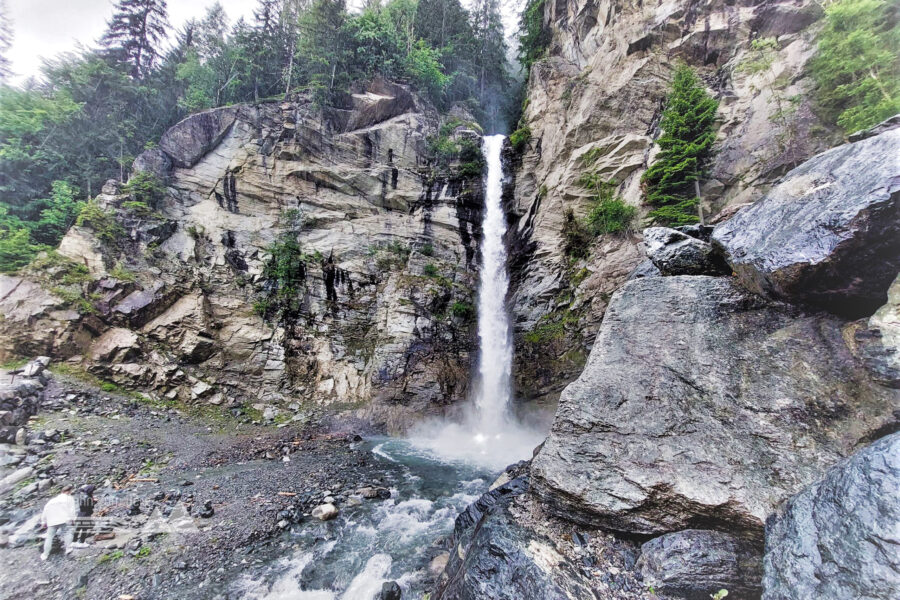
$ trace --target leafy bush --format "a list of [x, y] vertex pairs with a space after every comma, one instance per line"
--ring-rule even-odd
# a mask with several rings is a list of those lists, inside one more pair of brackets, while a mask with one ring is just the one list
[[530, 140], [532, 135], [529, 127], [526, 125], [518, 128], [509, 136], [509, 140], [512, 147], [516, 152], [522, 152]]
[[826, 7], [826, 23], [819, 36], [817, 53], [810, 62], [812, 74], [817, 83], [816, 96], [831, 118], [848, 133], [867, 128], [891, 116], [900, 112], [900, 79], [897, 68], [897, 54], [900, 42], [900, 4], [892, 0], [837, 0]]
[[437, 277], [439, 273], [438, 268], [433, 264], [429, 263], [424, 266], [423, 271], [424, 275], [430, 277]]
[[95, 199], [85, 203], [78, 216], [76, 222], [77, 225], [87, 227], [93, 230], [99, 239], [108, 243], [114, 243], [125, 234], [124, 229], [117, 222], [113, 212], [102, 209]]
[[151, 209], [155, 209], [164, 196], [166, 190], [165, 186], [161, 180], [153, 174], [144, 171], [134, 174], [122, 188], [123, 193], [130, 195], [137, 203], [141, 203]]
[[7, 273], [12, 273], [29, 264], [40, 249], [40, 247], [31, 243], [28, 230], [24, 228], [20, 228], [12, 231], [6, 231], [0, 230], [0, 272]]
[[637, 214], [636, 208], [625, 203], [622, 199], [615, 196], [616, 183], [609, 181], [604, 181], [596, 173], [586, 173], [577, 182], [594, 193], [594, 198], [586, 216], [583, 220], [578, 220], [571, 209], [565, 210], [563, 227], [564, 247], [566, 254], [575, 258], [583, 258], [587, 256], [590, 244], [596, 236], [604, 234], [614, 234], [629, 231]]
[[576, 258], [584, 258], [587, 256], [591, 242], [593, 237], [583, 224], [576, 217], [572, 208], [565, 208], [563, 226], [562, 232], [563, 236], [564, 252], [569, 256]]
[[451, 306], [450, 310], [452, 315], [465, 321], [469, 321], [473, 319], [476, 313], [474, 306], [468, 302], [460, 301], [455, 301]]
[[697, 222], [696, 207], [699, 201], [695, 193], [694, 184], [702, 174], [704, 166], [710, 155], [715, 136], [714, 124], [718, 102], [711, 97], [692, 69], [682, 64], [676, 71], [661, 122], [663, 133], [657, 141], [661, 150], [656, 160], [642, 176], [641, 181], [644, 188], [646, 201], [656, 208], [648, 214], [654, 223], [669, 225], [683, 225]]

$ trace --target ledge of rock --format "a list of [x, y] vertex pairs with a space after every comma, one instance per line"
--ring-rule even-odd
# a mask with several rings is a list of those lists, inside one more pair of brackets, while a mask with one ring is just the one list
[[237, 115], [238, 107], [222, 107], [190, 115], [168, 130], [161, 139], [159, 146], [177, 167], [188, 168], [192, 167], [212, 149], [217, 146], [235, 121]]
[[727, 264], [715, 253], [713, 248], [708, 242], [678, 230], [664, 227], [652, 227], [644, 230], [644, 243], [646, 247], [648, 256], [652, 262], [663, 275], [712, 275], [725, 274], [729, 273]]
[[896, 126], [873, 137], [840, 146], [816, 156], [790, 172], [766, 197], [717, 227], [713, 234], [713, 243], [722, 249], [742, 284], [754, 292], [779, 299], [811, 305], [854, 318], [870, 315], [886, 301], [886, 291], [900, 270], [900, 162], [895, 158], [900, 142], [900, 127]]
[[811, 485], [785, 503], [767, 522], [764, 586], [763, 600], [784, 600], [796, 598], [815, 598], [819, 600], [841, 600], [851, 598], [895, 598], [900, 586], [900, 533], [900, 495], [900, 432], [881, 439], [829, 471], [822, 480]]
[[553, 515], [627, 534], [654, 535], [691, 528], [720, 529], [760, 540], [765, 519], [779, 503], [820, 476], [823, 471], [854, 450], [859, 442], [896, 423], [897, 392], [873, 383], [859, 360], [851, 354], [842, 337], [843, 320], [826, 314], [805, 314], [788, 305], [768, 302], [742, 289], [729, 278], [675, 276], [631, 280], [613, 296], [584, 373], [564, 390], [550, 435], [532, 463], [532, 487]]

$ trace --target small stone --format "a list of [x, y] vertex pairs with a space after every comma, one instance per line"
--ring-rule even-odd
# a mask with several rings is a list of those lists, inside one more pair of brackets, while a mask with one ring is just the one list
[[383, 582], [381, 593], [381, 600], [401, 600], [402, 591], [399, 585], [396, 581]]
[[330, 520], [338, 516], [339, 511], [333, 504], [327, 503], [315, 507], [312, 511], [312, 516], [322, 521]]
[[26, 438], [26, 432], [24, 428], [19, 428], [15, 436], [15, 443], [20, 446], [25, 444]]
[[211, 518], [214, 514], [214, 510], [211, 499], [204, 503], [202, 508], [198, 514], [199, 517], [204, 518]]
[[449, 552], [443, 552], [432, 559], [429, 564], [428, 570], [430, 574], [436, 577], [443, 573], [449, 559]]

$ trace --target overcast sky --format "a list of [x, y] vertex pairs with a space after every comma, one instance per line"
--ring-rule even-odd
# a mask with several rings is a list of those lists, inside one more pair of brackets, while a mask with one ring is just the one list
[[[14, 83], [21, 83], [30, 76], [38, 74], [42, 57], [50, 57], [74, 49], [79, 42], [85, 45], [93, 45], [102, 34], [113, 11], [113, 0], [6, 0], [9, 15], [13, 23], [14, 42], [8, 54], [15, 74]], [[177, 28], [190, 18], [201, 17], [214, 0], [167, 0], [170, 23]], [[233, 23], [241, 16], [250, 19], [256, 0], [219, 0]]]

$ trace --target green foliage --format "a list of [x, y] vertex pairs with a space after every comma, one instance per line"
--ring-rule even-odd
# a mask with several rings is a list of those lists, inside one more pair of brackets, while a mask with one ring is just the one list
[[431, 263], [428, 263], [423, 268], [423, 272], [425, 276], [432, 277], [438, 277], [439, 273], [437, 266]]
[[110, 562], [118, 561], [124, 557], [124, 552], [121, 550], [116, 550], [110, 553], [106, 553], [101, 555], [98, 560], [98, 564], [102, 564]]
[[728, 596], [728, 592], [727, 589], [721, 589], [715, 593], [710, 595], [711, 599], [714, 600], [724, 600], [724, 598]]
[[129, 179], [127, 183], [122, 186], [122, 192], [131, 196], [136, 203], [140, 203], [152, 210], [156, 208], [164, 196], [166, 191], [164, 183], [155, 175], [144, 171], [135, 174]]
[[467, 322], [471, 321], [476, 315], [475, 307], [471, 304], [467, 302], [457, 300], [453, 302], [450, 308], [450, 311], [453, 316]]
[[0, 272], [7, 273], [12, 273], [27, 265], [40, 250], [40, 247], [31, 243], [28, 230], [24, 228], [10, 230], [0, 230]]
[[588, 254], [593, 237], [581, 221], [578, 220], [571, 208], [566, 208], [564, 213], [563, 228], [562, 227], [564, 253], [569, 256], [575, 258], [585, 258]]
[[615, 196], [616, 182], [602, 180], [598, 174], [588, 172], [578, 179], [578, 184], [594, 193], [586, 217], [582, 220], [578, 219], [570, 208], [564, 213], [563, 232], [564, 250], [567, 255], [577, 259], [587, 257], [591, 243], [596, 236], [604, 234], [615, 234], [630, 231], [637, 212], [636, 208], [625, 203], [622, 199]]
[[122, 263], [117, 263], [109, 272], [110, 276], [120, 281], [131, 283], [136, 282], [136, 275], [131, 271], [122, 265]]
[[681, 65], [676, 71], [661, 122], [663, 133], [656, 143], [662, 148], [656, 160], [643, 175], [641, 181], [644, 188], [646, 201], [656, 208], [648, 214], [654, 223], [670, 225], [682, 225], [697, 222], [696, 209], [698, 201], [694, 189], [694, 183], [702, 174], [704, 166], [710, 155], [715, 136], [714, 124], [718, 103], [706, 91], [703, 85], [689, 66]]
[[311, 259], [304, 254], [294, 234], [286, 233], [270, 245], [266, 250], [268, 257], [264, 264], [262, 275], [264, 282], [263, 288], [264, 296], [254, 303], [254, 311], [265, 319], [295, 319], [300, 312], [305, 285], [307, 264]]
[[524, 69], [528, 70], [535, 61], [543, 57], [551, 38], [551, 30], [544, 22], [544, 13], [546, 0], [528, 0], [520, 16], [518, 36], [519, 46], [517, 58]]
[[511, 145], [516, 152], [523, 152], [531, 138], [531, 130], [527, 125], [518, 128], [508, 137]]
[[145, 558], [149, 556], [152, 552], [150, 546], [142, 545], [138, 550], [135, 556], [139, 559]]
[[432, 257], [434, 254], [434, 248], [432, 244], [428, 243], [428, 244], [423, 245], [419, 252], [425, 256]]
[[817, 53], [810, 62], [811, 72], [817, 83], [816, 95], [819, 102], [833, 120], [848, 133], [869, 127], [900, 112], [900, 74], [898, 70], [897, 55], [900, 48], [900, 4], [891, 0], [836, 0], [826, 7], [826, 24], [819, 36]]
[[105, 242], [114, 244], [125, 235], [125, 231], [117, 221], [113, 212], [104, 209], [100, 207], [96, 200], [92, 200], [84, 204], [76, 220], [77, 226], [89, 227], [94, 231], [98, 238]]

